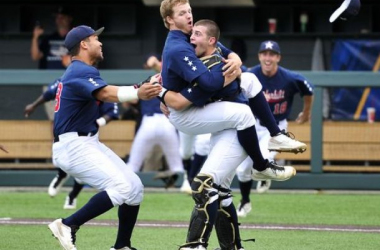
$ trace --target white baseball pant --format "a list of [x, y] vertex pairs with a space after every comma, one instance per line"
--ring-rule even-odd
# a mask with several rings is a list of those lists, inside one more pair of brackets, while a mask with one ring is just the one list
[[139, 205], [143, 199], [143, 185], [140, 179], [131, 169], [126, 167], [125, 163], [109, 148], [99, 141], [98, 134], [91, 136], [80, 136], [75, 132], [69, 132], [59, 136], [59, 142], [55, 142], [52, 147], [53, 151], [53, 160], [63, 171], [89, 185], [101, 191], [105, 190], [109, 196], [114, 206], [121, 205], [125, 203], [129, 205]]
[[129, 159], [127, 166], [135, 172], [139, 172], [148, 153], [151, 152], [155, 145], [159, 145], [162, 149], [164, 155], [168, 164], [169, 169], [173, 172], [179, 173], [184, 172], [183, 165], [179, 149], [180, 146], [178, 134], [175, 128], [163, 114], [158, 114], [158, 113], [151, 116], [144, 116], [139, 129], [134, 139], [130, 153]]

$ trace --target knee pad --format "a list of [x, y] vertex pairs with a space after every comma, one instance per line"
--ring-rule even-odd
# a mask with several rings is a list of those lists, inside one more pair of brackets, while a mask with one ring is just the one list
[[215, 227], [218, 240], [221, 250], [236, 250], [242, 248], [240, 236], [238, 220], [236, 212], [236, 208], [232, 202], [232, 197], [231, 193], [229, 193], [219, 198], [219, 207], [215, 223]]
[[217, 189], [213, 187], [213, 181], [212, 177], [204, 174], [198, 174], [194, 179], [191, 184], [192, 192], [192, 196], [195, 202], [195, 206], [191, 216], [189, 229], [187, 237], [187, 244], [201, 244], [206, 247], [210, 236], [213, 225], [214, 225], [218, 207], [218, 193]]

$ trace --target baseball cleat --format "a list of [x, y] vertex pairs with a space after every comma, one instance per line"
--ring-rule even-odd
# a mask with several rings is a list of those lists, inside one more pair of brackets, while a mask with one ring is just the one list
[[301, 153], [305, 152], [307, 148], [306, 144], [298, 141], [294, 139], [294, 135], [293, 134], [289, 132], [285, 132], [285, 130], [282, 130], [281, 133], [275, 136], [270, 138], [268, 145], [268, 150], [271, 151], [284, 152]]
[[238, 217], [246, 217], [248, 214], [252, 209], [251, 203], [246, 201], [240, 201], [240, 203], [238, 205], [237, 213]]
[[269, 190], [269, 189], [271, 185], [271, 180], [265, 180], [261, 181], [258, 181], [257, 184], [256, 189], [258, 193], [264, 193]]
[[274, 162], [269, 162], [269, 160], [266, 164], [266, 169], [262, 171], [259, 171], [255, 169], [252, 170], [252, 179], [258, 181], [274, 180], [277, 181], [285, 181], [296, 175], [296, 169], [291, 166], [282, 166], [278, 165]]
[[61, 188], [68, 178], [70, 176], [67, 176], [63, 178], [59, 178], [59, 175], [57, 175], [51, 182], [48, 189], [48, 194], [52, 197], [56, 196], [59, 192]]
[[77, 250], [75, 245], [75, 241], [76, 239], [75, 234], [79, 227], [76, 228], [67, 226], [62, 223], [62, 219], [57, 219], [48, 225], [49, 228], [53, 234], [54, 237], [58, 240], [62, 247], [66, 250]]
[[71, 200], [69, 196], [67, 196], [65, 200], [65, 202], [63, 208], [68, 210], [72, 209], [76, 209], [77, 204], [77, 200], [76, 198], [72, 200]]

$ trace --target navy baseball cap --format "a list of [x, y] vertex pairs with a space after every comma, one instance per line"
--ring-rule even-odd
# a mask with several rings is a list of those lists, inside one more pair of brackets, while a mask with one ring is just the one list
[[346, 20], [349, 19], [358, 14], [361, 6], [361, 4], [360, 0], [344, 0], [344, 1], [339, 8], [335, 10], [333, 14], [331, 15], [329, 20], [331, 23], [334, 22], [339, 16], [342, 20]]
[[259, 53], [266, 51], [270, 51], [274, 52], [278, 54], [281, 54], [280, 48], [277, 42], [268, 40], [269, 41], [266, 41], [262, 42], [259, 48]]
[[93, 35], [98, 35], [98, 36], [103, 32], [104, 28], [104, 27], [101, 28], [95, 31], [95, 30], [90, 27], [85, 25], [81, 25], [81, 26], [74, 27], [74, 28], [70, 30], [68, 34], [67, 34], [64, 42], [65, 46], [69, 51], [76, 45], [86, 38]]

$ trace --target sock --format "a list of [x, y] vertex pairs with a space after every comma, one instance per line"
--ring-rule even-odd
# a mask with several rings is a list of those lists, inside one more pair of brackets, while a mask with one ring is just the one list
[[241, 192], [242, 197], [242, 201], [249, 202], [250, 202], [250, 198], [249, 198], [253, 182], [254, 181], [250, 180], [247, 182], [243, 182], [239, 181], [240, 192]]
[[268, 130], [270, 133], [272, 137], [280, 133], [280, 130], [271, 110], [262, 91], [261, 91], [254, 97], [249, 99], [249, 105], [253, 113], [262, 123]]
[[58, 168], [58, 179], [59, 181], [66, 177], [67, 177], [67, 173], [62, 170], [63, 169]]
[[70, 216], [62, 220], [63, 224], [70, 226], [74, 225], [76, 226], [80, 226], [87, 222], [88, 221], [104, 213], [114, 207], [106, 191], [102, 191], [93, 196], [83, 207], [76, 212]]
[[69, 194], [70, 201], [73, 201], [78, 195], [83, 188], [84, 186], [83, 184], [79, 184], [74, 178], [74, 183], [73, 188], [71, 192]]
[[126, 204], [122, 204], [124, 205], [119, 206], [118, 212], [119, 222], [118, 233], [115, 245], [114, 246], [115, 249], [126, 247], [126, 246], [131, 247], [131, 241], [130, 241], [132, 234], [137, 218], [139, 210], [140, 205], [135, 206], [131, 206]]
[[189, 172], [188, 178], [189, 182], [190, 183], [199, 172], [207, 158], [207, 155], [199, 155], [195, 153], [193, 156], [193, 161], [192, 159], [191, 166]]
[[248, 154], [255, 164], [253, 166], [256, 170], [261, 171], [265, 170], [265, 168], [266, 162], [261, 153], [261, 152], [256, 131], [255, 126], [253, 126], [242, 130], [238, 130], [237, 133], [238, 139], [240, 143], [246, 152]]
[[189, 175], [189, 174], [191, 166], [191, 159], [183, 159], [182, 161], [183, 163], [184, 169], [186, 172], [188, 177]]

